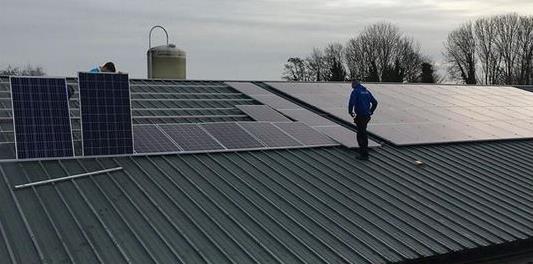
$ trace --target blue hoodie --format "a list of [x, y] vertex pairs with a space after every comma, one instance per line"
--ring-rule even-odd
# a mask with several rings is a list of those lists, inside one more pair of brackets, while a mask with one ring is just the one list
[[350, 96], [349, 104], [348, 109], [349, 114], [355, 113], [355, 115], [364, 116], [368, 116], [372, 115], [375, 110], [377, 106], [377, 101], [369, 91], [361, 84], [357, 84], [357, 85], [353, 90]]

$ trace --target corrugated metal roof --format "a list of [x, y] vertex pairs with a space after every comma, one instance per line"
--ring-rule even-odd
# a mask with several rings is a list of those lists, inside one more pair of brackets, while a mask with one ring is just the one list
[[[139, 263], [249, 263], [253, 262], [268, 263], [383, 263], [396, 262], [529, 238], [533, 236], [533, 171], [531, 165], [533, 143], [525, 141], [459, 145], [395, 148], [388, 146], [375, 150], [371, 161], [367, 163], [354, 160], [354, 152], [343, 148], [263, 151], [238, 153], [93, 159], [10, 163], [1, 165], [0, 200], [0, 223], [2, 235], [0, 253], [15, 263], [51, 262], [106, 263], [134, 262]], [[17, 184], [103, 169], [122, 166], [124, 171], [15, 191], [11, 188]], [[426, 165], [420, 167], [413, 164], [413, 160], [422, 160]]]
[[[356, 161], [354, 151], [339, 147], [209, 154], [151, 156], [0, 163], [0, 260], [4, 263], [326, 263], [389, 263], [417, 261], [436, 256], [446, 256], [475, 249], [533, 240], [533, 141], [508, 141], [407, 147], [384, 146], [373, 151], [371, 162]], [[251, 119], [231, 116], [243, 114], [234, 105], [257, 103], [221, 82], [205, 81], [131, 80], [135, 123], [202, 122]], [[103, 169], [123, 166], [122, 171], [14, 191], [14, 185]], [[10, 141], [9, 132], [9, 122], [0, 122], [0, 139]], [[0, 100], [0, 116], [10, 117], [9, 100]], [[9, 93], [5, 78], [0, 79], [0, 98]], [[75, 86], [76, 79], [69, 78], [68, 83]], [[74, 98], [72, 116], [77, 115]], [[425, 165], [415, 165], [417, 160]], [[142, 119], [146, 116], [159, 117]]]

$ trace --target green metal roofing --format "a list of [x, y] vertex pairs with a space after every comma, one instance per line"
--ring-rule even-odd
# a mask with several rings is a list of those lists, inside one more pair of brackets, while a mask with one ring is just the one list
[[[507, 245], [531, 243], [533, 237], [533, 140], [400, 147], [387, 144], [371, 151], [372, 159], [368, 162], [357, 161], [355, 151], [340, 147], [205, 154], [73, 159], [0, 163], [0, 260], [4, 263], [405, 263], [438, 260], [478, 249], [492, 253]], [[165, 81], [131, 80], [132, 93], [171, 94], [171, 103], [181, 93], [238, 93], [221, 82]], [[13, 189], [14, 185], [122, 166], [121, 171], [18, 190]], [[193, 108], [231, 108], [227, 110], [212, 110], [228, 115], [239, 113], [232, 109], [237, 101], [225, 101], [219, 106], [214, 106], [208, 101], [185, 101], [176, 102], [179, 109], [197, 103]], [[150, 100], [150, 106], [139, 104], [139, 110], [157, 108], [170, 113], [176, 105]], [[209, 122], [205, 117], [199, 122]]]
[[[0, 166], [2, 177], [0, 185], [0, 221], [1, 225], [0, 256], [10, 257], [12, 263], [30, 263], [34, 262], [115, 263], [132, 261], [138, 263], [271, 263], [385, 263], [401, 261], [530, 238], [533, 234], [533, 171], [528, 163], [533, 157], [533, 144], [528, 141], [478, 144], [397, 148], [386, 146], [373, 152], [369, 163], [354, 160], [354, 151], [341, 148], [266, 151], [238, 153], [65, 160], [55, 161], [5, 163]], [[15, 191], [11, 188], [18, 184], [103, 169], [122, 166], [124, 171]], [[426, 164], [420, 168], [412, 163], [419, 159]]]

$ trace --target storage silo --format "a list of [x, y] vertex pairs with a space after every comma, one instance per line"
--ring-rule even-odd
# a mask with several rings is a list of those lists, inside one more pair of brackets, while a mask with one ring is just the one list
[[[148, 79], [186, 79], [186, 54], [184, 50], [179, 49], [173, 44], [168, 44], [168, 34], [165, 28], [161, 26], [155, 26], [151, 28], [149, 35], [149, 48], [147, 52], [147, 74]], [[151, 39], [152, 31], [157, 28], [159, 28], [163, 30], [166, 36], [166, 45], [152, 47]]]

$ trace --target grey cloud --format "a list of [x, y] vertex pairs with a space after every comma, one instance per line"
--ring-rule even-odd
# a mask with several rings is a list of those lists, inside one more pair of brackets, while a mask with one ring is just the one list
[[[148, 47], [147, 38], [149, 28], [156, 24], [162, 24], [169, 30], [170, 40], [188, 52], [188, 77], [196, 79], [279, 79], [283, 63], [291, 56], [305, 56], [315, 47], [320, 47], [331, 41], [344, 42], [356, 35], [367, 25], [378, 22], [389, 21], [400, 26], [403, 32], [419, 41], [424, 51], [437, 61], [441, 59], [442, 43], [449, 31], [473, 16], [516, 11], [533, 13], [533, 4], [526, 0], [511, 1], [496, 0], [482, 1], [448, 1], [444, 2], [435, 0], [413, 1], [294, 0], [290, 1], [275, 0], [167, 1], [103, 1], [99, 0], [81, 1], [54, 0], [50, 1], [12, 1], [3, 4], [0, 13], [0, 29], [5, 40], [0, 47], [0, 66], [29, 63], [42, 65], [52, 75], [72, 75], [79, 70], [84, 70], [109, 59], [115, 60], [121, 69], [130, 72], [133, 77], [145, 77], [146, 67], [145, 51]], [[154, 45], [164, 41], [160, 32], [154, 34]], [[473, 10], [465, 7], [465, 3], [477, 7]]]

